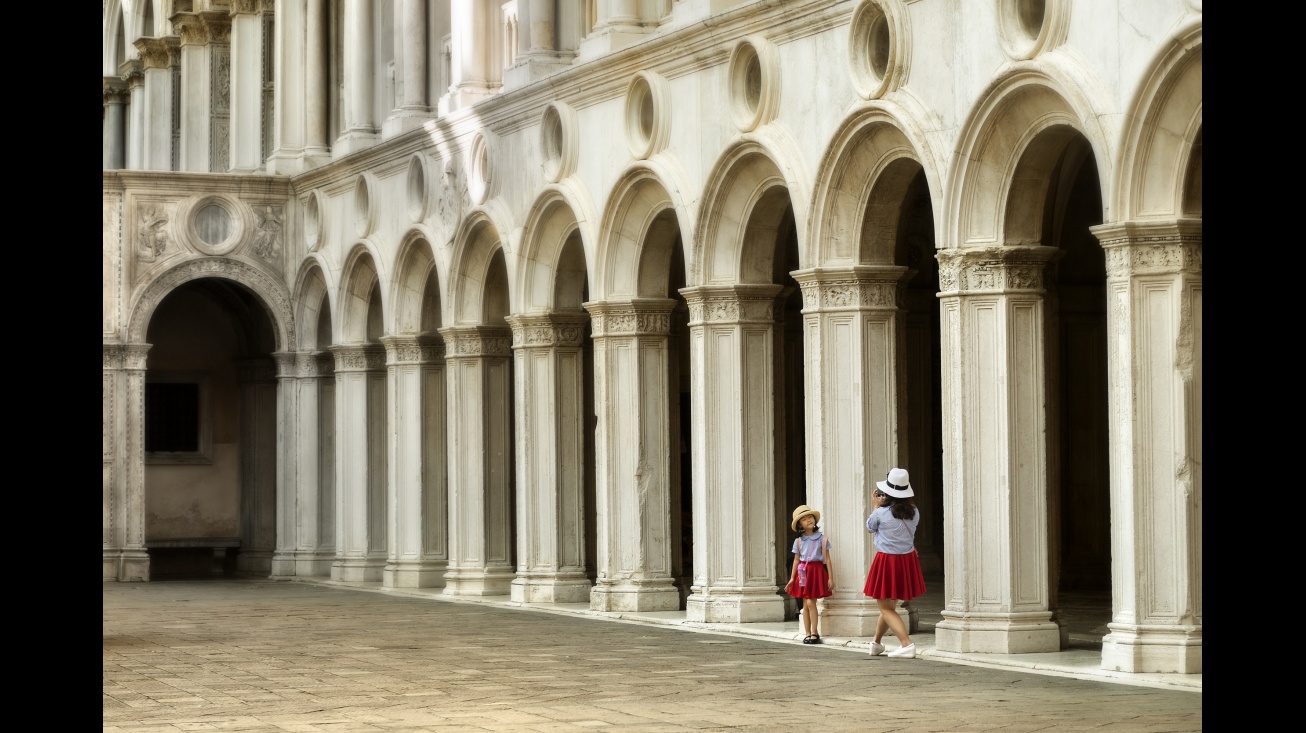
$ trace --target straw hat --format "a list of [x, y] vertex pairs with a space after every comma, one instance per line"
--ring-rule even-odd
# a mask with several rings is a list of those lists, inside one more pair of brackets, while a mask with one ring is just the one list
[[805, 504], [795, 509], [793, 513], [793, 517], [791, 527], [794, 531], [798, 531], [798, 524], [802, 517], [810, 515], [814, 516], [815, 520], [819, 523], [820, 519], [820, 512]]

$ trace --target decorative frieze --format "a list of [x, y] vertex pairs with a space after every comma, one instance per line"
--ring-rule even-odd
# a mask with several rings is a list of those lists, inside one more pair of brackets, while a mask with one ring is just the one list
[[349, 372], [372, 371], [384, 369], [386, 362], [386, 350], [384, 346], [373, 344], [332, 346], [329, 350], [335, 355], [335, 368], [337, 372]]
[[445, 340], [446, 358], [499, 357], [506, 357], [511, 355], [512, 337], [506, 329], [497, 327], [473, 326], [471, 327], [452, 327], [438, 330]]
[[983, 292], [1042, 291], [1044, 287], [1044, 274], [1048, 261], [1058, 253], [1053, 247], [1023, 246], [945, 249], [938, 252], [940, 292], [946, 294]]
[[546, 314], [548, 315], [511, 316], [507, 319], [512, 327], [513, 348], [550, 347], [562, 346], [569, 347], [579, 346], [585, 333], [585, 326], [588, 320], [585, 316]]
[[386, 337], [382, 338], [387, 357], [386, 364], [392, 366], [411, 364], [429, 364], [441, 362], [445, 357], [445, 346], [442, 340], [430, 337], [404, 336], [402, 337]]
[[735, 286], [707, 286], [681, 289], [689, 309], [689, 325], [759, 322], [773, 322], [776, 304], [781, 289], [780, 285], [739, 285]]
[[803, 291], [804, 313], [847, 310], [890, 309], [899, 308], [903, 305], [900, 283], [907, 273], [907, 268], [898, 266], [880, 267], [859, 267], [824, 270], [819, 269], [795, 272], [794, 276]]
[[1108, 280], [1121, 280], [1133, 275], [1164, 274], [1199, 274], [1202, 270], [1202, 225], [1200, 220], [1171, 220], [1162, 222], [1129, 222], [1099, 226], [1092, 229], [1105, 250]]
[[582, 304], [591, 315], [592, 335], [596, 338], [618, 336], [667, 336], [670, 331], [670, 315], [676, 303], [669, 299], [648, 299], [644, 300], [615, 302], [593, 302]]

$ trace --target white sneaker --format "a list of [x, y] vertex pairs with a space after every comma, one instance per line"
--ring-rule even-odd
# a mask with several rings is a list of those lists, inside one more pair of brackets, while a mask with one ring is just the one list
[[888, 657], [905, 658], [914, 658], [916, 655], [916, 649], [914, 643], [903, 647], [901, 647], [887, 654]]
[[873, 656], [885, 655], [885, 646], [880, 643], [872, 641], [869, 646], [869, 654]]

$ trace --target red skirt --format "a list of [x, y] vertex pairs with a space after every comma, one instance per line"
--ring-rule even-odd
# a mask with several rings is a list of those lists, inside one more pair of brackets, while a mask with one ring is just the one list
[[[799, 562], [798, 574], [790, 588], [791, 596], [795, 598], [823, 598], [832, 596], [832, 592], [829, 586], [828, 572], [823, 561]], [[805, 579], [805, 583], [799, 583]]]
[[893, 554], [877, 552], [874, 556], [864, 588], [864, 595], [877, 599], [892, 599], [907, 601], [924, 594], [926, 588], [917, 553], [914, 548], [909, 554]]

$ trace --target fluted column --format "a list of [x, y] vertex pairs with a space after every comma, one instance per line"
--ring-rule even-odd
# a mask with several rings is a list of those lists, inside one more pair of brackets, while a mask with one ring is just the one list
[[1108, 399], [1110, 422], [1112, 617], [1102, 650], [1102, 668], [1131, 672], [1202, 673], [1202, 223], [1200, 218], [1101, 225], [1093, 230], [1106, 249], [1108, 316]]
[[344, 37], [344, 84], [342, 106], [344, 113], [344, 130], [331, 150], [334, 159], [373, 146], [379, 138], [374, 109], [374, 56], [372, 4], [366, 0], [344, 0]]
[[232, 0], [230, 11], [230, 121], [229, 150], [230, 170], [234, 172], [251, 173], [263, 168], [264, 27], [264, 0]]
[[332, 346], [336, 359], [337, 432], [336, 463], [337, 550], [331, 573], [332, 580], [357, 581], [381, 581], [387, 557], [386, 529], [389, 525], [387, 488], [386, 389], [385, 350], [379, 345]]
[[299, 403], [298, 354], [287, 352], [277, 352], [272, 355], [275, 362], [276, 388], [276, 406], [274, 442], [275, 470], [275, 548], [270, 565], [270, 575], [274, 577], [294, 576], [296, 572], [296, 551], [299, 541], [298, 476], [299, 469], [298, 454], [299, 441], [297, 432], [301, 424], [299, 416]]
[[103, 78], [103, 89], [104, 117], [102, 134], [103, 154], [103, 169], [108, 170], [123, 169], [126, 159], [126, 144], [125, 105], [129, 98], [129, 93], [126, 82], [117, 76]]
[[681, 599], [672, 575], [672, 497], [670, 408], [671, 392], [669, 352], [670, 314], [676, 302], [668, 299], [640, 299], [621, 302], [594, 302], [583, 304], [592, 316], [594, 351], [594, 386], [597, 417], [596, 446], [597, 581], [590, 598], [591, 609], [602, 611], [646, 611], [677, 610]]
[[467, 326], [440, 329], [446, 345], [448, 404], [449, 553], [444, 592], [448, 595], [508, 595], [515, 571], [512, 560], [512, 486], [511, 335], [505, 327]]
[[1051, 618], [1049, 588], [1047, 425], [1044, 284], [1046, 264], [1056, 251], [1050, 247], [1011, 245], [939, 251], [941, 302], [945, 525], [947, 544], [944, 620], [936, 626], [937, 647], [943, 651], [1014, 653], [1057, 651], [1060, 645], [1059, 627]]
[[693, 463], [694, 580], [686, 607], [688, 620], [710, 622], [767, 622], [784, 620], [784, 603], [777, 586], [774, 366], [774, 314], [780, 285], [699, 286], [682, 290], [689, 308], [692, 409], [700, 429], [693, 431], [692, 455], [704, 458]]
[[104, 529], [103, 546], [103, 575], [106, 580], [131, 581], [148, 581], [150, 576], [149, 556], [144, 543], [145, 511], [144, 490], [144, 392], [148, 344], [106, 345], [104, 349], [103, 420], [104, 489], [103, 494]]
[[823, 527], [835, 544], [835, 594], [822, 602], [822, 626], [835, 636], [872, 636], [879, 614], [876, 603], [861, 592], [875, 549], [863, 523], [874, 508], [870, 491], [888, 470], [900, 464], [904, 448], [899, 441], [903, 424], [903, 316], [900, 305], [906, 268], [893, 266], [855, 266], [846, 268], [805, 270], [793, 274], [803, 291], [807, 420], [807, 503], [821, 510]]
[[282, 439], [293, 443], [294, 483], [294, 571], [286, 574], [301, 576], [329, 576], [335, 553], [335, 483], [334, 360], [330, 352], [300, 352], [295, 355], [296, 364], [294, 428]]
[[516, 390], [517, 501], [519, 521], [517, 576], [512, 585], [512, 600], [526, 602], [588, 602], [591, 586], [585, 572], [584, 491], [585, 464], [584, 359], [581, 344], [587, 318], [583, 315], [509, 316], [513, 332]]
[[396, 107], [382, 124], [382, 135], [387, 138], [421, 126], [432, 117], [432, 109], [428, 97], [427, 71], [428, 59], [426, 0], [400, 0], [396, 5], [395, 39], [401, 61], [398, 71], [401, 76], [398, 81], [401, 95], [396, 101]]
[[237, 568], [242, 572], [264, 576], [271, 575], [271, 563], [276, 544], [277, 472], [277, 446], [278, 396], [276, 364], [265, 359], [248, 359], [237, 362], [240, 399], [241, 548], [237, 558]]
[[443, 585], [447, 564], [447, 492], [445, 455], [447, 451], [444, 346], [439, 338], [388, 337], [383, 339], [386, 348], [389, 391], [388, 433], [392, 436], [389, 453], [390, 504], [393, 508], [388, 557], [383, 580], [385, 587], [437, 587]]

